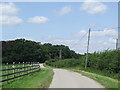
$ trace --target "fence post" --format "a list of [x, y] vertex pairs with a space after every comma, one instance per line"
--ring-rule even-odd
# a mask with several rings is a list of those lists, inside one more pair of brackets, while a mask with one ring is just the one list
[[28, 73], [29, 75], [29, 61], [27, 65], [28, 67], [27, 66]]
[[28, 65], [26, 61], [26, 68], [27, 66], [26, 70], [27, 70], [26, 74], [28, 74], [28, 66], [27, 68]]
[[13, 63], [13, 67], [12, 65], [13, 69], [13, 77], [15, 77], [15, 73], [14, 75], [15, 72], [15, 68], [14, 70], [15, 67], [14, 65], [15, 63], [14, 61]]
[[31, 61], [29, 67], [30, 65], [29, 70], [29, 72], [31, 72], [30, 68], [31, 70]]
[[[8, 63], [6, 63], [7, 65], [6, 64], [6, 69], [8, 69]], [[6, 70], [6, 75], [7, 73], [8, 74], [8, 71], [10, 70]], [[6, 78], [7, 80], [8, 78], [8, 76], [9, 75], [7, 75]], [[7, 81], [8, 84], [8, 79]]]
[[[32, 67], [31, 67], [33, 70], [33, 62], [30, 63], [32, 63]], [[32, 72], [34, 71], [32, 70], [31, 70]]]
[[[18, 69], [19, 75], [20, 77], [20, 69]], [[19, 61], [18, 68], [20, 68], [20, 63]]]
[[30, 62], [28, 62], [28, 72], [29, 74], [29, 70]]
[[23, 63], [23, 75], [24, 73], [24, 61]]
[[35, 63], [33, 61], [33, 73], [35, 71], [34, 68]]
[[[30, 69], [32, 69], [32, 62], [30, 62]], [[30, 71], [31, 73], [31, 70]]]
[[38, 61], [39, 68], [38, 66], [38, 70], [40, 71], [40, 66]]
[[34, 61], [33, 63], [33, 73], [34, 71]]

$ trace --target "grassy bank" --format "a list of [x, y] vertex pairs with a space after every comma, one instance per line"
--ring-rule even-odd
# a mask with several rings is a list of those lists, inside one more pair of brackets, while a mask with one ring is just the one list
[[40, 71], [35, 73], [28, 76], [23, 77], [23, 78], [11, 83], [4, 85], [3, 88], [48, 88], [52, 80], [53, 72], [51, 69], [43, 69]]
[[[67, 68], [63, 67], [61, 68], [66, 69], [74, 71], [79, 73], [92, 79], [96, 81], [106, 88], [118, 88], [118, 84], [119, 86], [118, 81], [117, 79], [115, 79], [105, 76], [101, 73], [97, 71], [94, 71], [89, 69], [85, 69], [78, 67], [73, 67], [69, 68], [71, 67]], [[49, 67], [54, 68], [56, 67], [50, 66], [49, 66], [45, 64], [44, 66], [51, 68]]]
[[96, 81], [102, 85], [106, 88], [118, 88], [118, 80], [105, 76], [98, 74], [100, 73], [96, 74], [98, 73], [93, 73], [93, 71], [90, 71], [92, 72], [85, 70], [79, 68], [79, 67], [76, 67], [72, 68], [67, 68], [73, 71], [81, 73], [81, 74], [91, 78]]

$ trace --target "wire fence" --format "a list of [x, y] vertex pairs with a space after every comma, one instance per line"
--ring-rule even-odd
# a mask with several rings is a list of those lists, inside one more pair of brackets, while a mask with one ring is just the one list
[[0, 70], [1, 76], [0, 74], [0, 78], [2, 78], [2, 80], [0, 80], [0, 83], [4, 84], [2, 83], [7, 82], [8, 84], [10, 80], [11, 81], [15, 79], [19, 79], [24, 76], [27, 75], [32, 74], [30, 73], [38, 72], [40, 70], [40, 66], [39, 63], [35, 62], [29, 62], [23, 63], [25, 62], [21, 63], [20, 62], [17, 64], [16, 65], [14, 61], [13, 64], [7, 64], [9, 63], [3, 64], [2, 65], [2, 69]]

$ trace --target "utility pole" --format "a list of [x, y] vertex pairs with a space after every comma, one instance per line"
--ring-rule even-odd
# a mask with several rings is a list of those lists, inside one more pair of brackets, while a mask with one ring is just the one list
[[89, 28], [88, 38], [87, 49], [86, 57], [85, 68], [87, 68], [88, 57], [89, 47], [90, 35], [91, 29]]
[[118, 39], [116, 39], [116, 50], [118, 50]]
[[62, 49], [60, 49], [59, 56], [59, 60], [63, 59], [62, 58]]
[[120, 50], [120, 38], [118, 38], [118, 50]]

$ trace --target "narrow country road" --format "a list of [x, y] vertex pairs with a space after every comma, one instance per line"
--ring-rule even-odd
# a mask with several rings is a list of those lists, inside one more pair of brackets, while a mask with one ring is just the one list
[[53, 79], [51, 84], [49, 88], [105, 88], [99, 84], [95, 81], [85, 76], [82, 76], [81, 74], [67, 70], [63, 69], [53, 69], [54, 73]]
[[43, 66], [43, 64], [39, 64], [40, 66], [40, 68], [47, 68]]

